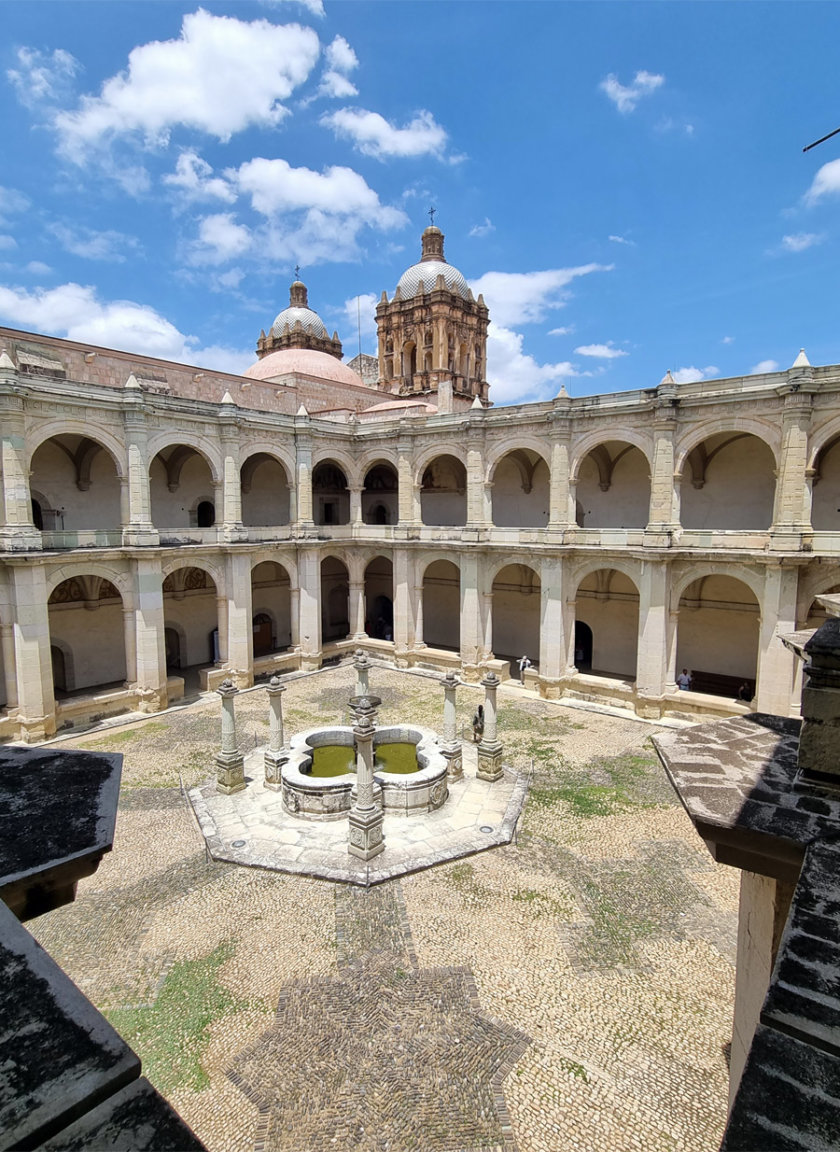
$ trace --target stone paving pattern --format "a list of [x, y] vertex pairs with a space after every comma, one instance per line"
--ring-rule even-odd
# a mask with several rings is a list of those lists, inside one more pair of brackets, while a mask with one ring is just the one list
[[[717, 1149], [725, 1122], [727, 1091], [725, 1047], [731, 1036], [738, 873], [712, 863], [645, 742], [656, 729], [634, 719], [578, 711], [505, 687], [500, 691], [500, 736], [514, 768], [534, 775], [520, 830], [512, 844], [369, 890], [209, 861], [183, 790], [208, 779], [218, 739], [218, 701], [210, 701], [127, 727], [73, 740], [71, 744], [124, 753], [123, 790], [114, 851], [81, 887], [76, 903], [31, 922], [30, 927], [90, 998], [110, 1014], [144, 1060], [144, 1071], [213, 1152], [245, 1152], [270, 1131], [296, 1149], [350, 1149], [397, 1152], [412, 1147], [405, 1132], [388, 1127], [387, 1107], [369, 1109], [366, 1124], [326, 1138], [266, 1127], [265, 1113], [234, 1081], [269, 1034], [282, 1043], [283, 1005], [311, 1003], [313, 989], [359, 988], [359, 972], [377, 972], [381, 1021], [375, 1038], [376, 1068], [405, 1059], [393, 1019], [385, 1023], [384, 1006], [401, 1003], [408, 987], [419, 989], [415, 1038], [430, 1011], [431, 988], [446, 986], [460, 1029], [486, 1020], [483, 1084], [492, 1081], [494, 1062], [513, 1059], [492, 1109], [477, 1088], [463, 1121], [486, 1147], [503, 1146], [506, 1105], [511, 1137], [521, 1152]], [[341, 667], [291, 681], [283, 706], [289, 730], [344, 721], [355, 674]], [[375, 668], [370, 680], [384, 700], [380, 715], [439, 728], [443, 693], [432, 679]], [[268, 739], [266, 693], [257, 691], [236, 698], [240, 740], [245, 751]], [[352, 1041], [337, 1015], [324, 1011], [317, 1040], [325, 1054]], [[404, 961], [377, 968], [369, 931], [382, 922], [388, 927], [390, 956], [402, 948]], [[459, 722], [466, 732], [480, 693], [459, 688]], [[430, 1082], [450, 1071], [444, 1057], [429, 1057]], [[442, 1131], [436, 1149], [465, 1152], [460, 1136], [447, 1145]], [[267, 1083], [277, 1070], [264, 1059], [259, 1075]], [[511, 1037], [531, 1040], [514, 1052]]]

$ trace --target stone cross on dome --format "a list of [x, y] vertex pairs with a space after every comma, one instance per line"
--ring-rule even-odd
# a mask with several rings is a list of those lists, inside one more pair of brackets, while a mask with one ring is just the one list
[[435, 207], [431, 206], [428, 213], [430, 218], [431, 226], [434, 226], [434, 217], [437, 211]]
[[300, 275], [300, 265], [296, 263], [295, 270], [295, 279], [299, 281]]

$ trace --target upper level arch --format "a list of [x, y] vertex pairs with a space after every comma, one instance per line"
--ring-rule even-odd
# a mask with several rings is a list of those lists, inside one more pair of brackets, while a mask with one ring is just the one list
[[88, 442], [96, 450], [101, 450], [108, 453], [119, 480], [125, 479], [127, 466], [125, 447], [121, 440], [108, 429], [102, 426], [92, 426], [88, 422], [63, 419], [46, 422], [31, 432], [28, 437], [29, 466], [31, 471], [33, 456], [47, 441], [63, 437], [78, 437]]
[[773, 456], [774, 468], [778, 466], [778, 457], [780, 442], [779, 430], [771, 424], [751, 417], [734, 416], [724, 419], [711, 420], [706, 424], [694, 425], [677, 437], [674, 448], [675, 462], [675, 473], [680, 474], [685, 470], [687, 458], [696, 447], [714, 436], [743, 434], [752, 435], [765, 444]]
[[421, 503], [421, 517], [423, 524], [437, 526], [465, 526], [467, 518], [467, 475], [465, 465], [456, 455], [443, 452], [432, 456], [421, 475], [420, 491]]
[[650, 461], [642, 448], [631, 440], [617, 439], [600, 441], [592, 446], [587, 454], [576, 461], [575, 470], [579, 525], [588, 528], [644, 528], [648, 523], [650, 511]]
[[491, 499], [493, 524], [502, 527], [542, 527], [548, 524], [550, 511], [550, 472], [548, 463], [544, 456], [532, 449], [519, 447], [511, 450], [498, 458], [494, 466]]
[[497, 466], [508, 455], [518, 451], [529, 452], [541, 457], [548, 467], [550, 467], [550, 446], [547, 441], [527, 434], [517, 430], [516, 434], [505, 440], [488, 446], [484, 456], [485, 462], [485, 482], [492, 483]]
[[223, 566], [203, 556], [190, 556], [186, 559], [183, 552], [179, 555], [171, 558], [163, 563], [161, 567], [161, 574], [163, 582], [174, 572], [183, 568], [195, 568], [205, 572], [212, 580], [219, 595], [223, 595], [225, 590], [225, 580]]
[[213, 484], [220, 484], [223, 471], [220, 456], [216, 445], [206, 437], [197, 436], [188, 432], [184, 434], [171, 430], [166, 430], [149, 439], [147, 450], [150, 467], [155, 458], [164, 454], [168, 460], [172, 452], [179, 450], [179, 455], [183, 455], [183, 449], [189, 449], [202, 458], [210, 472]]
[[126, 606], [133, 604], [134, 597], [131, 578], [128, 573], [108, 563], [85, 557], [82, 564], [64, 564], [47, 572], [45, 582], [48, 599], [59, 585], [67, 581], [77, 580], [87, 576], [93, 576], [114, 586]]
[[760, 575], [741, 564], [719, 564], [706, 562], [693, 564], [673, 574], [671, 586], [671, 609], [675, 611], [686, 589], [690, 584], [708, 577], [731, 577], [747, 586], [761, 605], [764, 593], [764, 581]]
[[573, 441], [570, 469], [570, 480], [573, 485], [579, 481], [580, 469], [581, 465], [590, 454], [600, 446], [615, 445], [631, 446], [637, 448], [644, 458], [650, 471], [652, 467], [653, 446], [649, 437], [632, 428], [609, 429], [601, 427]]
[[80, 530], [119, 529], [122, 516], [122, 464], [108, 446], [84, 433], [61, 431], [41, 440], [32, 453], [29, 466], [33, 519], [36, 526], [46, 530]]
[[768, 530], [772, 524], [776, 482], [776, 458], [770, 445], [752, 432], [740, 429], [731, 429], [726, 431], [713, 433], [695, 442], [682, 458], [680, 494], [680, 522], [685, 529], [747, 530]]

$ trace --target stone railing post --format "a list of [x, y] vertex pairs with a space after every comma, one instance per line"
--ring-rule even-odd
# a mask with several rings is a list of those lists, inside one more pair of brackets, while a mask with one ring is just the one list
[[443, 679], [442, 684], [444, 691], [443, 738], [441, 752], [447, 763], [447, 776], [451, 779], [459, 779], [463, 777], [462, 744], [457, 738], [456, 703], [456, 690], [460, 682], [451, 669]]
[[496, 695], [500, 682], [495, 673], [491, 671], [481, 682], [485, 690], [484, 715], [484, 729], [482, 739], [478, 747], [478, 778], [493, 782], [503, 777], [502, 756], [502, 746], [497, 737], [497, 706]]
[[217, 791], [227, 795], [245, 789], [244, 760], [237, 747], [236, 730], [234, 707], [234, 697], [239, 691], [230, 679], [225, 679], [217, 690], [222, 702], [221, 727], [221, 751], [216, 755], [217, 775]]
[[369, 672], [371, 665], [369, 660], [365, 653], [361, 649], [357, 649], [354, 655], [354, 659], [353, 664], [356, 671], [356, 685], [355, 696], [360, 697], [369, 696]]
[[374, 771], [373, 737], [375, 730], [376, 710], [381, 703], [381, 698], [364, 695], [351, 698], [350, 705], [355, 721], [353, 729], [356, 751], [356, 774], [355, 801], [349, 812], [348, 853], [356, 858], [368, 861], [384, 850], [383, 824], [383, 811], [376, 801]]
[[279, 791], [281, 787], [281, 768], [287, 757], [284, 747], [284, 735], [282, 711], [282, 695], [286, 690], [277, 676], [273, 676], [266, 687], [269, 700], [269, 745], [264, 755], [265, 775], [265, 787], [273, 791]]

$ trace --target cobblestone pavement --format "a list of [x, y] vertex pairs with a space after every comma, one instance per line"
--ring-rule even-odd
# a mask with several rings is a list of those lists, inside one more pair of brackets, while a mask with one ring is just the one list
[[[126, 755], [115, 849], [80, 887], [77, 902], [29, 923], [39, 939], [141, 1054], [145, 1072], [214, 1152], [249, 1152], [261, 1138], [266, 1149], [442, 1150], [502, 1147], [508, 1131], [521, 1152], [578, 1152], [717, 1149], [725, 1118], [728, 1076], [723, 1050], [730, 1039], [738, 872], [713, 864], [644, 742], [654, 729], [633, 719], [584, 713], [504, 689], [500, 690], [500, 735], [512, 766], [533, 774], [519, 838], [509, 845], [369, 890], [207, 861], [201, 837], [182, 791], [210, 777], [219, 733], [216, 700], [71, 742]], [[335, 669], [290, 682], [284, 705], [289, 730], [344, 720], [353, 670]], [[383, 700], [381, 716], [439, 728], [443, 693], [433, 680], [375, 668], [370, 681]], [[246, 749], [266, 740], [268, 710], [264, 692], [237, 697], [240, 739]], [[313, 1135], [311, 1106], [330, 1100], [333, 1129]], [[480, 693], [459, 689], [459, 720], [466, 728]]]
[[230, 1077], [261, 1109], [255, 1147], [266, 1152], [317, 1150], [334, 1145], [362, 1150], [401, 1148], [440, 1152], [515, 1148], [501, 1085], [528, 1040], [517, 1030], [482, 1016], [471, 972], [459, 966], [420, 971], [417, 967], [399, 884], [395, 882], [381, 889], [336, 889], [338, 979], [307, 979], [288, 984], [281, 995], [274, 1027], [236, 1060]]

